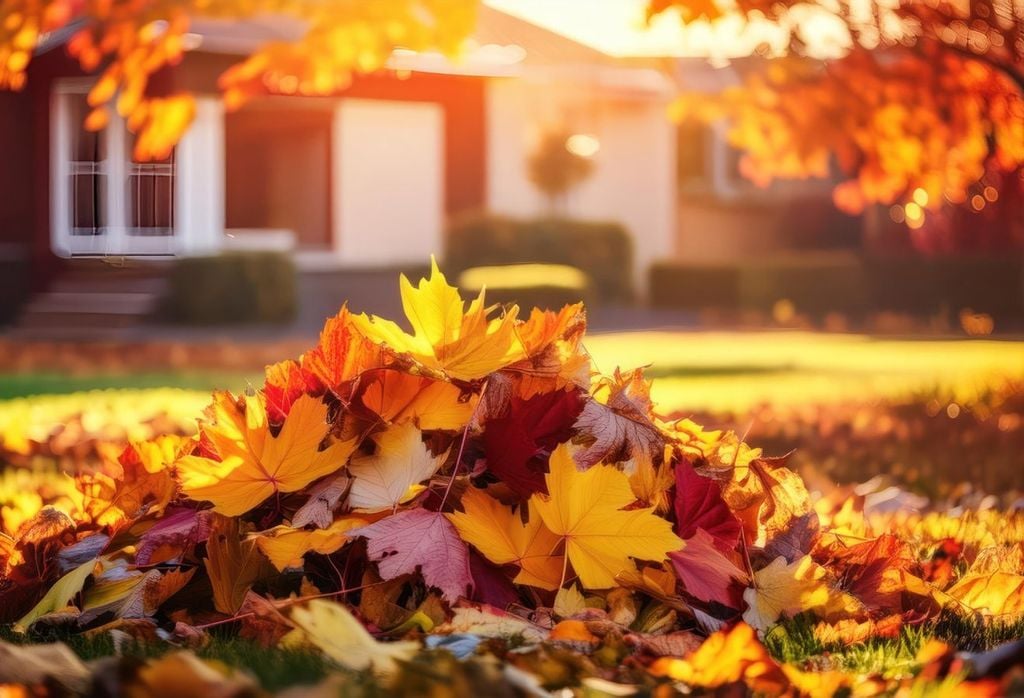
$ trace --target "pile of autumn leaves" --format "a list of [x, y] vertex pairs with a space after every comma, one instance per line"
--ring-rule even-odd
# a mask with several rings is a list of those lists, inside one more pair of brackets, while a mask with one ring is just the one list
[[624, 668], [711, 688], [738, 681], [767, 692], [806, 690], [806, 674], [774, 663], [754, 637], [780, 620], [804, 613], [816, 620], [815, 634], [839, 643], [897, 634], [905, 621], [932, 618], [944, 609], [996, 616], [1021, 610], [1020, 559], [989, 548], [978, 570], [927, 567], [915, 546], [889, 533], [878, 535], [847, 500], [822, 520], [798, 475], [729, 433], [707, 432], [687, 420], [663, 421], [654, 413], [641, 370], [599, 377], [581, 345], [586, 320], [580, 304], [519, 318], [517, 308], [486, 308], [483, 293], [467, 307], [437, 268], [415, 287], [402, 277], [402, 301], [414, 334], [385, 319], [342, 311], [327, 322], [318, 344], [300, 358], [268, 367], [265, 387], [240, 396], [216, 392], [195, 438], [168, 436], [129, 445], [117, 460], [82, 474], [58, 493], [0, 534], [0, 620], [23, 630], [38, 624], [67, 624], [93, 634], [111, 631], [187, 644], [213, 626], [236, 623], [240, 633], [261, 642], [316, 646], [344, 666], [387, 674], [420, 649], [423, 634], [520, 635], [591, 651], [610, 633], [630, 636], [630, 658], [602, 671], [614, 680]]

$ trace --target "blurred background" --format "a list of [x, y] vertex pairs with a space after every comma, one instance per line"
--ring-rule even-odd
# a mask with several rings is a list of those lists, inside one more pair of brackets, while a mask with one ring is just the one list
[[[550, 307], [585, 300], [592, 334], [587, 344], [598, 370], [649, 365], [658, 411], [737, 431], [776, 456], [790, 451], [813, 477], [856, 483], [879, 475], [931, 496], [962, 497], [973, 491], [1011, 493], [1024, 484], [1024, 343], [1024, 116], [1020, 54], [1004, 55], [992, 36], [1021, 36], [1021, 18], [1013, 13], [973, 46], [956, 85], [912, 72], [931, 62], [946, 76], [942, 46], [958, 48], [961, 16], [917, 37], [916, 63], [900, 63], [905, 42], [867, 41], [859, 25], [836, 37], [834, 23], [812, 18], [799, 35], [776, 17], [752, 21], [757, 3], [741, 3], [739, 20], [693, 2], [486, 0], [434, 27], [345, 54], [373, 29], [410, 18], [339, 18], [325, 37], [310, 31], [309, 20], [228, 9], [180, 19], [173, 2], [167, 18], [79, 17], [63, 2], [36, 24], [9, 10], [1, 45], [0, 144], [0, 459], [15, 464], [42, 458], [80, 462], [106, 441], [191, 429], [212, 388], [259, 386], [264, 365], [302, 352], [340, 306], [400, 319], [398, 274], [423, 275], [433, 254], [449, 278], [468, 294], [486, 286], [491, 302]], [[873, 109], [856, 124], [847, 89], [822, 82], [857, 69]], [[328, 64], [306, 49], [317, 40], [333, 47]], [[1004, 63], [1006, 79], [971, 70]]]

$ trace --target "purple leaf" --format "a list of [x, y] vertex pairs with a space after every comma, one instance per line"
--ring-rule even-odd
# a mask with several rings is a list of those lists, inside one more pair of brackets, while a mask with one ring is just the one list
[[366, 537], [369, 558], [377, 563], [382, 579], [390, 579], [419, 570], [427, 584], [438, 588], [450, 602], [464, 596], [473, 584], [470, 571], [468, 550], [453, 526], [441, 513], [417, 508], [395, 514], [368, 526], [350, 531], [349, 535]]

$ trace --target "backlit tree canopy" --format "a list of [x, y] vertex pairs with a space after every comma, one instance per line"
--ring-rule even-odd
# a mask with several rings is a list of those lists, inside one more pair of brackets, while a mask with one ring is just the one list
[[[757, 182], [829, 174], [831, 162], [836, 162], [844, 178], [833, 193], [837, 205], [854, 213], [870, 203], [911, 202], [911, 210], [967, 202], [984, 189], [983, 176], [1019, 188], [1024, 152], [1024, 6], [1021, 0], [882, 0], [834, 0], [814, 3], [786, 0], [708, 0], [651, 0], [647, 10], [651, 17], [674, 8], [685, 21], [717, 20], [728, 13], [740, 13], [747, 21], [767, 21], [789, 32], [789, 50], [763, 71], [716, 98], [682, 98], [677, 105], [679, 118], [728, 119], [732, 144], [743, 150], [742, 171]], [[815, 32], [834, 34], [838, 27], [842, 42], [828, 47], [833, 55], [825, 61], [814, 55]]]
[[[838, 205], [853, 212], [873, 203], [908, 203], [908, 224], [922, 220], [909, 215], [925, 208], [973, 201], [994, 184], [1020, 188], [1024, 144], [1024, 0], [833, 0], [811, 3], [796, 0], [648, 0], [649, 16], [677, 10], [685, 22], [716, 21], [730, 14], [773, 25], [789, 34], [789, 50], [736, 88], [714, 97], [683, 98], [676, 104], [679, 118], [729, 119], [731, 141], [744, 151], [743, 172], [755, 181], [829, 175], [834, 162], [845, 177], [833, 194]], [[305, 32], [296, 40], [269, 43], [220, 76], [228, 107], [238, 107], [249, 95], [264, 92], [328, 95], [344, 87], [355, 73], [380, 69], [396, 47], [456, 54], [473, 27], [478, 0], [217, 0], [0, 0], [0, 88], [22, 88], [34, 50], [53, 32], [67, 32], [69, 51], [86, 71], [100, 73], [89, 97], [88, 127], [101, 129], [115, 108], [137, 134], [136, 158], [163, 158], [192, 121], [193, 97], [183, 93], [155, 96], [147, 88], [153, 74], [180, 61], [190, 44], [190, 24], [197, 18], [241, 19], [272, 15], [299, 21]], [[842, 37], [824, 61], [813, 49], [820, 34]]]
[[333, 93], [347, 85], [354, 72], [369, 72], [382, 67], [396, 47], [455, 53], [474, 26], [476, 0], [389, 0], [369, 2], [358, 0], [18, 0], [0, 0], [0, 88], [19, 89], [26, 83], [26, 72], [35, 50], [52, 32], [69, 31], [68, 50], [87, 72], [99, 71], [99, 76], [87, 99], [94, 110], [86, 121], [90, 128], [101, 129], [114, 108], [138, 135], [135, 156], [140, 159], [163, 159], [191, 123], [194, 107], [191, 95], [182, 93], [156, 97], [146, 92], [153, 74], [180, 61], [189, 44], [190, 24], [198, 18], [239, 20], [259, 16], [276, 16], [301, 22], [306, 32], [298, 40], [271, 42], [222, 75], [220, 81], [228, 107], [238, 106], [250, 95], [268, 90], [278, 93], [320, 95]]

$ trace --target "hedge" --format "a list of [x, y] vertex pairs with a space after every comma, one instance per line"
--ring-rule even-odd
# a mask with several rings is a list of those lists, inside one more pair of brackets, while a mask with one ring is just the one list
[[461, 217], [454, 221], [447, 230], [444, 269], [454, 278], [466, 270], [476, 267], [533, 263], [567, 265], [580, 270], [589, 278], [596, 302], [623, 302], [631, 300], [634, 295], [632, 272], [633, 249], [631, 235], [618, 223], [584, 221], [556, 218], [520, 219], [504, 216], [477, 213]]
[[957, 312], [965, 308], [990, 314], [997, 318], [1024, 318], [1024, 261], [1019, 254], [1002, 258], [972, 257], [921, 259], [909, 258], [870, 259], [865, 263], [873, 306], [896, 311], [919, 314], [933, 314], [944, 311]]
[[542, 264], [523, 264], [469, 268], [457, 277], [457, 286], [470, 295], [474, 295], [486, 286], [488, 303], [517, 304], [524, 316], [533, 308], [558, 309], [565, 305], [579, 302], [590, 303], [592, 285], [586, 274], [575, 268], [564, 265]]
[[819, 315], [833, 311], [858, 316], [870, 311], [893, 311], [928, 317], [942, 311], [954, 313], [966, 308], [1005, 319], [1024, 319], [1024, 263], [1017, 257], [999, 258], [902, 259], [864, 258], [848, 253], [812, 253], [729, 264], [707, 265], [666, 262], [655, 264], [650, 271], [650, 299], [654, 306], [694, 310], [706, 308], [768, 310], [778, 300], [789, 299], [799, 311]]
[[162, 303], [162, 313], [167, 319], [181, 323], [203, 325], [233, 323], [283, 323], [294, 319], [297, 308], [296, 273], [290, 255], [283, 252], [260, 251], [225, 252], [214, 256], [184, 258], [177, 260], [169, 275], [167, 293]]

